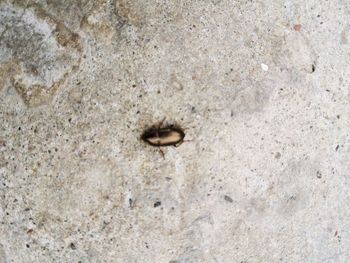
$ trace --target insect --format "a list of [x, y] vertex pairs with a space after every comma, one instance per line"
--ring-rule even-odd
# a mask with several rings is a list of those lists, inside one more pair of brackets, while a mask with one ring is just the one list
[[142, 140], [146, 142], [152, 146], [158, 147], [167, 146], [173, 146], [177, 147], [178, 146], [183, 142], [185, 135], [185, 134], [182, 129], [173, 125], [169, 125], [171, 126], [161, 127], [152, 127], [144, 131], [141, 137]]

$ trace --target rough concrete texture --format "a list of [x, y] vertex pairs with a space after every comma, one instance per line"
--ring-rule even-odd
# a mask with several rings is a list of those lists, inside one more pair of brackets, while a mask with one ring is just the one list
[[[350, 71], [349, 56], [350, 2], [342, 0], [275, 0], [271, 1], [227, 0], [148, 0], [57, 1], [53, 0], [0, 0], [0, 263], [19, 262], [172, 262], [350, 262], [350, 180], [349, 101]], [[176, 123], [185, 129], [187, 142], [178, 147], [164, 147], [164, 159], [157, 149], [142, 142], [139, 137], [145, 128], [160, 122], [165, 117], [168, 124]]]

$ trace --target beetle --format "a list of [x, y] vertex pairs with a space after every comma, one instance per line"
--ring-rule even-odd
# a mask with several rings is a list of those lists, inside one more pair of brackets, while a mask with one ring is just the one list
[[169, 125], [171, 126], [161, 127], [152, 127], [148, 129], [145, 130], [141, 136], [141, 139], [146, 142], [150, 145], [156, 147], [169, 146], [173, 146], [177, 147], [178, 146], [183, 142], [185, 135], [184, 131], [180, 128], [173, 125]]

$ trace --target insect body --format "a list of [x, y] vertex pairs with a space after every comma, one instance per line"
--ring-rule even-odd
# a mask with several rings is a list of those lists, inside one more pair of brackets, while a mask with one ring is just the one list
[[146, 142], [151, 145], [156, 147], [167, 146], [176, 146], [182, 143], [184, 139], [185, 135], [185, 134], [180, 128], [169, 126], [171, 127], [157, 128], [150, 128], [145, 131], [142, 135], [141, 138]]

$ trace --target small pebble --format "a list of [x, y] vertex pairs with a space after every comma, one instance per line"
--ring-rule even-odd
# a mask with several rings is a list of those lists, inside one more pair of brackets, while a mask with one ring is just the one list
[[161, 205], [161, 203], [162, 202], [158, 201], [154, 203], [154, 207], [157, 207]]
[[299, 32], [300, 31], [302, 26], [300, 25], [302, 24], [296, 24], [296, 26], [295, 24], [293, 28], [294, 30]]
[[76, 249], [76, 247], [74, 243], [71, 243], [70, 246], [71, 249], [74, 250]]
[[263, 71], [268, 71], [269, 68], [268, 65], [267, 65], [263, 63], [261, 63], [261, 67]]
[[232, 203], [233, 201], [234, 200], [230, 197], [226, 195], [224, 197], [225, 202], [226, 201]]

